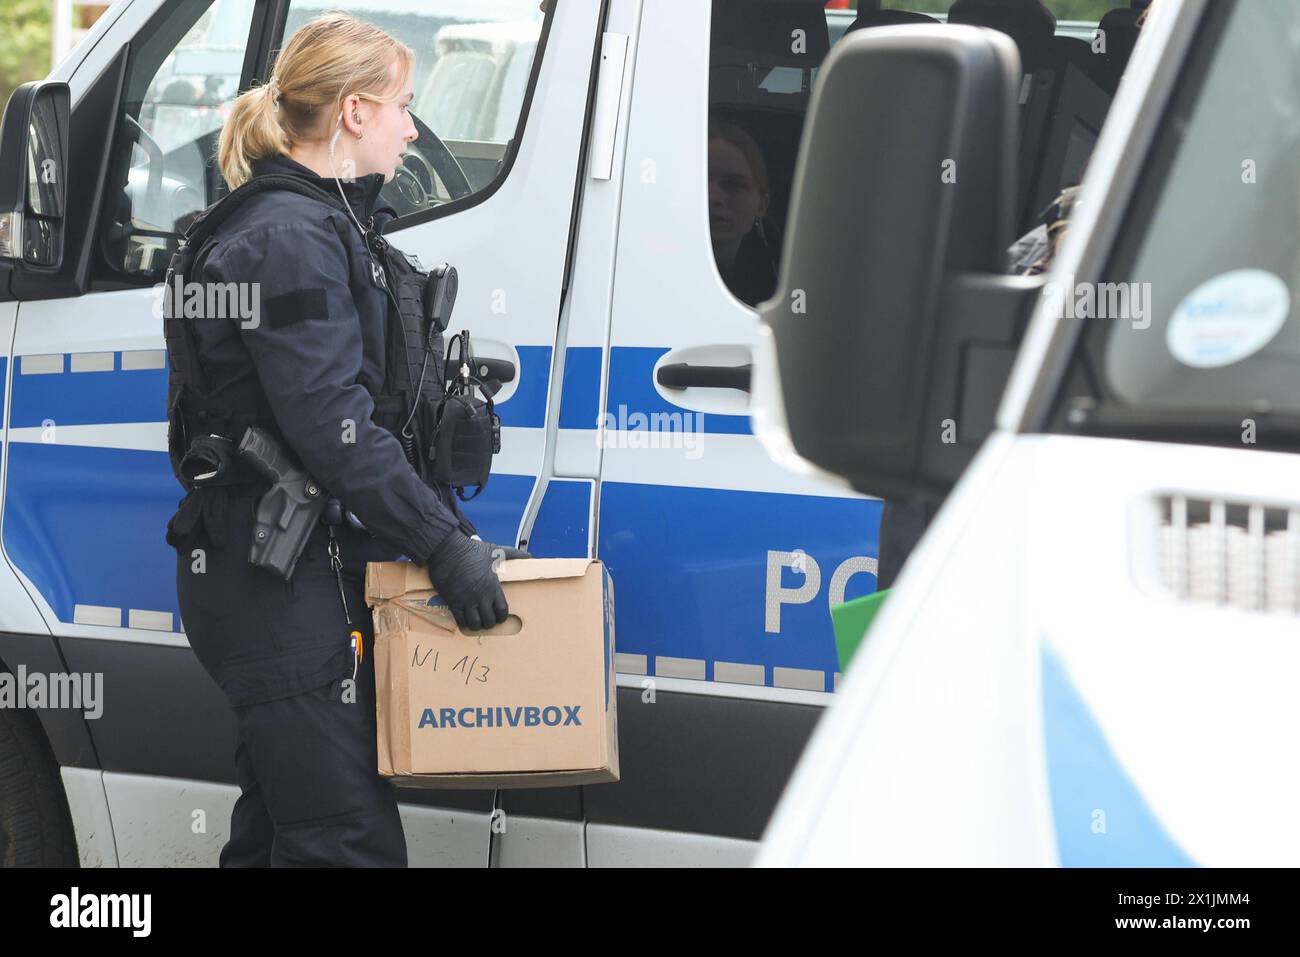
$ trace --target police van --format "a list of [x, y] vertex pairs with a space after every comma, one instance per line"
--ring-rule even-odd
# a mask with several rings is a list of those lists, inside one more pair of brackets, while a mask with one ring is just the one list
[[[1003, 277], [992, 267], [1011, 222], [991, 232], [1013, 190], [1017, 73], [986, 36], [883, 31], [833, 50], [815, 94], [801, 156], [781, 293], [763, 306], [751, 413], [761, 440], [790, 465], [891, 497], [951, 492], [883, 605], [778, 807], [758, 860], [764, 865], [1293, 866], [1300, 860], [1299, 778], [1289, 756], [1300, 711], [1292, 680], [1300, 663], [1300, 316], [1300, 7], [1290, 0], [1157, 0], [1094, 151], [1061, 247], [1047, 275]], [[844, 132], [843, 108], [871, 83], [944, 92], [931, 115], [866, 104], [855, 132]], [[940, 194], [911, 167], [941, 164], [936, 153], [957, 159], [957, 182]], [[832, 348], [872, 387], [815, 378]], [[867, 184], [848, 199], [825, 185], [857, 169]], [[781, 298], [797, 288], [823, 307], [795, 317]], [[911, 229], [886, 248], [878, 234], [906, 209]], [[911, 151], [880, 151], [869, 137], [904, 135]], [[861, 282], [843, 284], [843, 269], [860, 261]]]
[[[167, 465], [160, 281], [181, 231], [225, 190], [213, 159], [222, 113], [237, 92], [267, 78], [273, 53], [299, 24], [338, 5], [390, 31], [417, 51], [416, 143], [383, 197], [401, 214], [390, 229], [401, 249], [458, 267], [461, 287], [453, 323], [472, 332], [478, 353], [511, 371], [497, 400], [504, 436], [489, 485], [466, 508], [485, 539], [525, 544], [534, 556], [599, 556], [616, 582], [621, 781], [592, 787], [399, 793], [413, 864], [478, 866], [748, 863], [809, 736], [841, 684], [829, 608], [876, 590], [881, 492], [850, 488], [829, 470], [793, 472], [768, 455], [749, 413], [759, 315], [789, 257], [795, 167], [810, 102], [830, 50], [905, 20], [937, 36], [958, 26], [993, 28], [1017, 58], [1013, 147], [1023, 168], [1007, 197], [1019, 230], [1082, 170], [1132, 51], [1141, 0], [1076, 23], [1055, 18], [1056, 0], [939, 0], [830, 9], [820, 0], [549, 0], [405, 0], [117, 0], [45, 83], [21, 88], [7, 108], [0, 145], [0, 366], [4, 379], [0, 592], [0, 662], [13, 690], [103, 685], [95, 707], [0, 707], [0, 823], [7, 861], [127, 865], [213, 864], [234, 802], [234, 724], [225, 701], [190, 652], [174, 592], [174, 556], [162, 533], [181, 493]], [[812, 382], [860, 381], [852, 353], [841, 352]], [[863, 171], [841, 167], [829, 187], [848, 198], [872, 186]], [[882, 99], [932, 111], [924, 85]], [[980, 569], [995, 570], [997, 530]]]

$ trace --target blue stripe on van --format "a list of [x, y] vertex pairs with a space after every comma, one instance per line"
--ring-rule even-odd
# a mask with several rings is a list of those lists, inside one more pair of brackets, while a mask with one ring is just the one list
[[552, 347], [548, 346], [518, 346], [520, 367], [516, 372], [518, 383], [515, 393], [505, 402], [495, 407], [503, 426], [537, 428], [544, 428], [550, 376]]
[[[838, 669], [828, 598], [829, 584], [837, 566], [851, 555], [877, 556], [881, 501], [607, 482], [600, 488], [599, 553], [618, 589], [617, 600], [625, 615], [617, 620], [619, 652], [647, 655], [649, 674], [653, 674], [656, 655], [705, 660], [707, 678], [712, 680], [714, 661], [763, 665], [766, 685], [773, 684], [773, 666], [823, 671], [826, 691], [833, 690], [833, 675]], [[800, 548], [820, 565], [821, 588], [808, 603], [782, 605], [780, 633], [765, 632], [766, 571], [768, 550], [793, 551]], [[846, 601], [875, 590], [875, 576], [863, 572], [847, 580]], [[802, 581], [792, 568], [783, 570], [782, 586], [796, 589]]]
[[[607, 413], [617, 419], [637, 413], [681, 413], [691, 411], [665, 400], [656, 389], [653, 379], [653, 369], [658, 359], [670, 350], [665, 348], [651, 347], [613, 347], [611, 351]], [[703, 431], [713, 433], [738, 434], [752, 434], [749, 417], [745, 415], [730, 415], [707, 413], [703, 415]]]
[[[117, 424], [165, 421], [167, 368], [122, 370], [122, 353], [117, 352], [113, 371], [69, 372], [68, 355], [63, 353], [61, 373], [14, 375], [11, 423], [12, 427], [39, 427], [48, 419], [59, 425]], [[663, 399], [653, 384], [653, 366], [668, 349], [655, 347], [616, 347], [612, 349], [608, 409], [617, 420], [634, 414], [681, 413], [691, 411]], [[561, 398], [560, 428], [595, 430], [600, 403], [601, 346], [567, 348]], [[551, 370], [551, 346], [519, 346], [518, 384], [512, 397], [496, 406], [504, 427], [544, 428]], [[733, 434], [751, 434], [749, 416], [706, 413], [702, 416], [704, 432]]]
[[1172, 841], [1114, 755], [1102, 731], [1070, 679], [1063, 661], [1044, 639], [1041, 643], [1042, 702], [1047, 764], [1054, 826], [1060, 863], [1068, 867], [1195, 867], [1195, 862]]
[[61, 621], [72, 622], [74, 603], [173, 612], [173, 630], [180, 629], [175, 587], [175, 552], [164, 540], [166, 525], [183, 493], [173, 477], [165, 453], [30, 443], [10, 443], [7, 493], [3, 531], [5, 548], [12, 561], [33, 583]]
[[[165, 528], [184, 492], [175, 481], [165, 453], [39, 443], [14, 442], [9, 445], [8, 485], [3, 531], [5, 547], [11, 560], [31, 581], [61, 621], [72, 622], [76, 603], [121, 608], [121, 626], [126, 626], [127, 608], [173, 613], [173, 631], [181, 628], [175, 589], [175, 551], [165, 543]], [[513, 542], [534, 482], [533, 476], [494, 474], [481, 496], [463, 506], [485, 541]]]
[[600, 380], [603, 349], [599, 347], [568, 347], [566, 353], [559, 423], [559, 427], [565, 429], [596, 429], [600, 408]]
[[534, 557], [588, 557], [588, 531], [592, 482], [552, 479], [547, 485], [528, 543], [528, 550]]
[[492, 543], [513, 546], [516, 541], [521, 520], [535, 481], [534, 476], [493, 473], [483, 491], [469, 502], [461, 503], [461, 508], [474, 524], [481, 538]]
[[21, 356], [13, 382], [10, 427], [40, 427], [47, 418], [57, 425], [74, 425], [139, 422], [161, 422], [166, 420], [167, 369], [143, 369], [121, 370], [121, 353], [115, 354], [114, 371], [69, 372], [68, 356], [63, 355], [63, 372], [42, 374], [21, 374]]
[[[63, 372], [14, 375], [11, 420], [11, 427], [41, 427], [46, 419], [58, 425], [78, 425], [162, 422], [166, 419], [167, 368], [121, 370], [121, 353], [116, 353], [113, 371], [69, 372], [68, 354], [62, 354]], [[518, 350], [520, 358], [519, 385], [509, 400], [496, 406], [504, 426], [540, 428], [544, 426], [552, 349], [548, 346], [520, 346]]]

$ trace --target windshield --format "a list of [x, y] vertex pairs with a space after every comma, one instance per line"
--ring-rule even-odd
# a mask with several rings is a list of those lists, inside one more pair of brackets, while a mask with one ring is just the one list
[[[1222, 433], [1208, 440], [1264, 448], [1279, 445], [1242, 431], [1252, 415], [1286, 418], [1300, 413], [1300, 322], [1294, 306], [1300, 293], [1300, 5], [1293, 0], [1251, 0], [1212, 7], [1211, 20], [1223, 33], [1206, 60], [1198, 54], [1159, 136], [1105, 283], [1086, 285], [1060, 282], [1061, 307], [1088, 322], [1057, 417], [1059, 428], [1092, 424], [1095, 431], [1109, 431], [1104, 422], [1145, 422], [1144, 431], [1155, 438], [1186, 440], [1218, 423]], [[1291, 427], [1285, 445], [1292, 448], [1299, 430]]]

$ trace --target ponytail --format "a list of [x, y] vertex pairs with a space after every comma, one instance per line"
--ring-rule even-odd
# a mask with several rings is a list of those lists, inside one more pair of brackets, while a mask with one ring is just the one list
[[272, 155], [287, 153], [289, 144], [286, 134], [278, 119], [277, 88], [274, 79], [269, 84], [252, 88], [236, 98], [220, 133], [218, 151], [219, 168], [230, 189], [234, 190], [250, 178], [252, 164], [255, 160]]

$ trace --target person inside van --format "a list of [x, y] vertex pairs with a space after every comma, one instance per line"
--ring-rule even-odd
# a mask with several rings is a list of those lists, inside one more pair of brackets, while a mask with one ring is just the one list
[[766, 164], [758, 145], [748, 133], [734, 124], [714, 120], [709, 123], [708, 145], [709, 222], [713, 249], [719, 273], [734, 296], [752, 306], [771, 297], [776, 288], [777, 270], [774, 256], [764, 232], [763, 219], [769, 208], [770, 195]]

